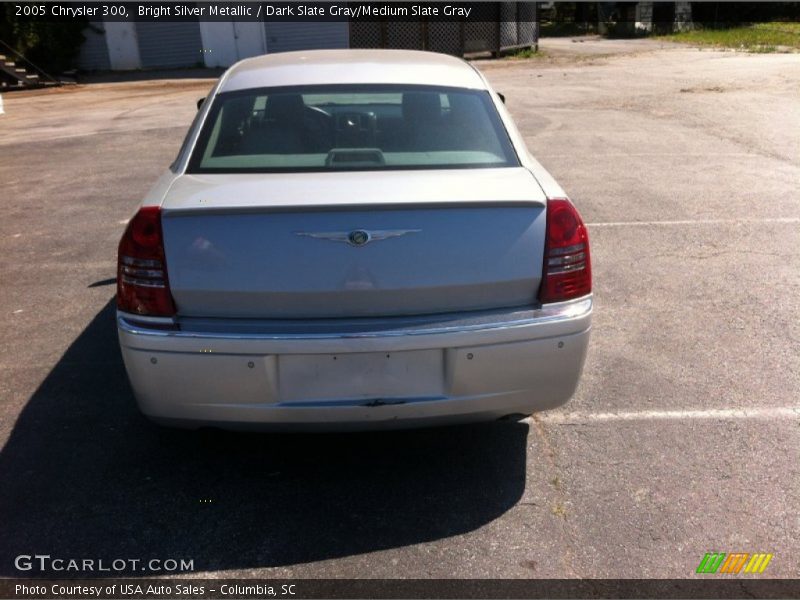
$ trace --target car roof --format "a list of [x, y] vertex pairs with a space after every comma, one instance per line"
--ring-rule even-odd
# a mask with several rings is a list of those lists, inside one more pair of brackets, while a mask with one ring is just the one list
[[317, 50], [268, 54], [243, 60], [233, 65], [223, 77], [218, 92], [223, 92], [253, 88], [324, 84], [396, 84], [431, 85], [477, 89], [487, 89], [483, 79], [474, 68], [462, 59], [439, 53], [405, 50], [350, 49], [346, 50]]

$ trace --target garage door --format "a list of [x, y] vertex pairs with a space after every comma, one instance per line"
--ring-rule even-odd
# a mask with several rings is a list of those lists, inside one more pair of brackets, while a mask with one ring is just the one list
[[141, 62], [143, 68], [162, 68], [204, 66], [199, 21], [192, 22], [140, 22], [136, 23]]
[[349, 48], [349, 24], [345, 22], [265, 22], [267, 49], [268, 53], [312, 49]]
[[77, 66], [83, 70], [108, 70], [111, 68], [110, 64], [109, 53], [102, 21], [95, 21], [90, 23], [83, 31], [85, 40], [80, 49], [77, 61]]

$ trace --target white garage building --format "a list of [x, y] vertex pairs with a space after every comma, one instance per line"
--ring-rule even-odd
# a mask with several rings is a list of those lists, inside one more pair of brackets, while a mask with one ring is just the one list
[[78, 67], [85, 70], [118, 70], [205, 67], [227, 67], [241, 59], [262, 54], [297, 50], [343, 48], [389, 48], [422, 49], [457, 55], [484, 53], [498, 54], [524, 48], [534, 48], [539, 41], [536, 2], [498, 2], [486, 4], [478, 19], [447, 22], [423, 19], [417, 20], [383, 18], [379, 20], [305, 21], [238, 21], [232, 20], [180, 21], [158, 20], [138, 22], [94, 21], [84, 30], [85, 40], [79, 55]]
[[228, 21], [150, 22], [128, 22], [94, 21], [84, 32], [86, 39], [81, 49], [78, 61], [79, 68], [86, 70], [122, 70], [190, 67], [226, 67], [243, 58], [267, 53], [320, 48], [348, 48], [350, 43], [349, 22], [240, 22]]

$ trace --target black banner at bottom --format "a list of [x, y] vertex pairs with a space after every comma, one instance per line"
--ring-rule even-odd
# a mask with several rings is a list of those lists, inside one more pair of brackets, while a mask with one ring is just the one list
[[715, 578], [671, 580], [601, 579], [571, 580], [543, 580], [361, 579], [306, 579], [292, 580], [226, 579], [90, 579], [78, 580], [0, 579], [0, 598], [21, 599], [61, 599], [76, 600], [86, 598], [137, 599], [262, 599], [277, 598], [288, 599], [323, 598], [360, 599], [485, 598], [489, 599], [542, 598], [755, 598], [800, 598], [800, 580], [725, 578], [721, 576]]

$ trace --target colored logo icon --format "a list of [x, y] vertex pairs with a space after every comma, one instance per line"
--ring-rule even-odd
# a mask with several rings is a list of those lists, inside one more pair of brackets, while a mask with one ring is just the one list
[[773, 557], [773, 554], [761, 553], [752, 554], [748, 553], [706, 553], [696, 570], [696, 573], [703, 574], [729, 574], [752, 573], [763, 573], [769, 563]]

